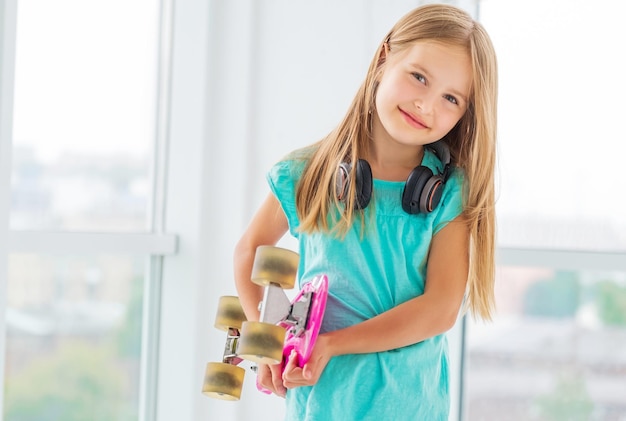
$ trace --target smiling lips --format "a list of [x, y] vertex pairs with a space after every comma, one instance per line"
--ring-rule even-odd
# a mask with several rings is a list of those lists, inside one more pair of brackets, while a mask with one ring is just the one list
[[413, 127], [419, 129], [424, 129], [429, 127], [421, 120], [421, 119], [416, 116], [404, 111], [405, 110], [399, 109], [400, 112], [407, 123]]

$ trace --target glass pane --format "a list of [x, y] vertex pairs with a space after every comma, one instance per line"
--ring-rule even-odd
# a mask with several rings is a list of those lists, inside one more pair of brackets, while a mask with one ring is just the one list
[[626, 207], [626, 180], [623, 175], [623, 158], [626, 153], [626, 142], [619, 140], [623, 132], [624, 108], [622, 99], [626, 96], [626, 62], [622, 54], [626, 31], [623, 18], [626, 14], [626, 3], [610, 0], [535, 0], [513, 1], [481, 0], [480, 5], [480, 18], [493, 38], [498, 53], [500, 77], [499, 116], [499, 195], [498, 199], [499, 239], [501, 246], [590, 250], [626, 250], [626, 219], [623, 212]]
[[500, 267], [497, 279], [498, 315], [492, 324], [471, 324], [468, 330], [468, 420], [490, 420], [503, 419], [503, 413], [507, 421], [617, 421], [626, 419], [626, 297], [626, 273], [576, 272], [536, 268]]
[[150, 168], [154, 137], [159, 0], [61, 0], [52, 2], [44, 0], [20, 0], [18, 4], [13, 141], [12, 206], [9, 223], [13, 229], [54, 229], [81, 231], [134, 231], [147, 229], [149, 199], [151, 191]]
[[110, 255], [82, 257], [15, 254], [9, 257], [8, 304], [6, 315], [7, 329], [4, 416], [4, 421], [37, 421], [52, 420], [75, 421], [136, 421], [138, 417], [143, 293], [145, 259]]

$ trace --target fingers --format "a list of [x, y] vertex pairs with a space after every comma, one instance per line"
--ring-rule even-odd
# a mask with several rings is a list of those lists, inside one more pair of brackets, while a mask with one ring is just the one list
[[281, 368], [281, 364], [280, 364], [270, 366], [272, 377], [272, 381], [274, 388], [274, 393], [281, 397], [285, 397], [287, 390], [283, 382]]
[[301, 369], [298, 365], [299, 358], [296, 351], [292, 350], [287, 360], [287, 364], [284, 371], [288, 373], [288, 377], [294, 377], [294, 374], [300, 374], [304, 379], [308, 380], [312, 377], [310, 366], [308, 363]]
[[312, 371], [310, 367], [310, 364], [307, 363], [303, 368], [302, 372], [303, 378], [307, 380], [307, 381], [311, 380], [313, 376]]
[[[330, 357], [323, 352], [323, 347], [316, 347], [304, 367], [300, 368], [298, 365], [298, 355], [293, 351], [287, 360], [283, 376], [283, 383], [285, 387], [289, 389], [302, 386], [311, 386], [317, 383], [330, 359]], [[322, 343], [318, 337], [318, 344]]]
[[273, 385], [271, 379], [271, 371], [267, 365], [259, 364], [256, 369], [257, 375], [257, 384], [264, 388], [273, 392]]
[[284, 370], [285, 372], [289, 371], [290, 372], [298, 368], [297, 363], [297, 354], [295, 350], [292, 350], [290, 354], [287, 359], [287, 363]]
[[[319, 376], [315, 374], [316, 367], [312, 359], [302, 368], [298, 366], [298, 362], [299, 358], [295, 350], [286, 358], [284, 369], [281, 369], [281, 364], [271, 366], [260, 364], [257, 371], [257, 381], [262, 387], [279, 396], [284, 397], [286, 396], [287, 389], [290, 389], [302, 386], [310, 386], [316, 383]], [[320, 367], [323, 368], [325, 364]]]
[[257, 381], [260, 386], [281, 397], [285, 397], [286, 393], [286, 388], [283, 383], [281, 375], [281, 368], [280, 364], [270, 366], [263, 364], [259, 364], [257, 371]]
[[297, 365], [298, 357], [296, 352], [292, 351], [288, 358], [283, 374], [283, 383], [287, 389], [293, 388], [312, 384], [309, 379], [304, 374], [304, 370]]

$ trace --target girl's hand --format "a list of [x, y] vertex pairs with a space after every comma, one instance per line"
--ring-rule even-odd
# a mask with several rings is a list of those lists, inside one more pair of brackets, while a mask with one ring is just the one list
[[277, 395], [284, 398], [286, 395], [286, 389], [281, 376], [281, 364], [271, 365], [259, 364], [257, 368], [257, 384]]
[[330, 354], [326, 337], [319, 335], [309, 361], [301, 368], [297, 366], [297, 356], [294, 350], [289, 357], [282, 376], [284, 386], [289, 389], [302, 386], [310, 386], [316, 384], [332, 355]]

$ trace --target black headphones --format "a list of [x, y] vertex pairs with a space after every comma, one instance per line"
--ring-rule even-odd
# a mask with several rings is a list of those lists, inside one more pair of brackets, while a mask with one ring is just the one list
[[[428, 213], [437, 207], [441, 198], [445, 184], [449, 176], [450, 162], [450, 152], [448, 146], [442, 140], [423, 146], [432, 151], [439, 159], [443, 165], [443, 170], [435, 175], [430, 168], [421, 165], [414, 168], [408, 176], [402, 195], [402, 206], [405, 212], [411, 214]], [[366, 160], [358, 159], [355, 173], [356, 183], [356, 192], [355, 209], [365, 209], [371, 200], [373, 188], [373, 179], [370, 165]], [[345, 202], [350, 184], [350, 175], [352, 167], [350, 163], [343, 162], [339, 166], [336, 181], [336, 193], [339, 200]]]

